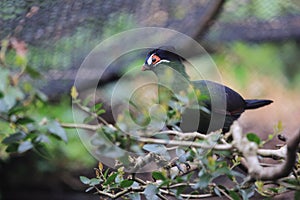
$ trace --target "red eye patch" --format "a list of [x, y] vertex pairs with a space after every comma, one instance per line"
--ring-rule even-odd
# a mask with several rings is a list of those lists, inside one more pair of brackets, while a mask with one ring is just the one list
[[154, 54], [152, 57], [152, 64], [154, 65], [160, 61], [161, 60], [160, 57]]

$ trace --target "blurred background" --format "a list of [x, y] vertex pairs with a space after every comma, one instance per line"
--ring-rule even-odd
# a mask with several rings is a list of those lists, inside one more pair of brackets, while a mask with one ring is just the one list
[[[197, 40], [211, 56], [219, 70], [224, 84], [236, 90], [246, 98], [265, 98], [274, 100], [273, 104], [261, 109], [244, 113], [240, 119], [245, 132], [254, 132], [264, 139], [280, 127], [287, 138], [295, 133], [300, 127], [300, 68], [298, 60], [300, 56], [300, 2], [296, 0], [229, 0], [225, 1], [219, 0], [212, 1], [208, 0], [166, 0], [141, 1], [133, 0], [113, 0], [109, 1], [85, 0], [54, 0], [50, 1], [13, 0], [9, 1], [0, 1], [0, 39], [14, 37], [27, 44], [28, 52], [28, 65], [42, 73], [43, 77], [31, 81], [49, 96], [50, 102], [41, 108], [43, 114], [62, 119], [66, 122], [72, 122], [72, 112], [69, 94], [75, 78], [77, 70], [87, 55], [97, 44], [113, 35], [130, 29], [150, 26], [170, 28], [185, 34]], [[45, 158], [30, 152], [20, 155], [7, 155], [4, 147], [0, 147], [0, 199], [99, 199], [96, 195], [84, 193], [84, 187], [79, 180], [79, 175], [89, 175], [98, 163], [87, 151], [81, 143], [76, 131], [67, 131], [69, 142], [65, 143], [54, 140], [48, 145], [51, 153], [50, 157]], [[113, 63], [105, 73], [103, 78], [99, 84], [99, 92], [101, 95], [101, 88], [115, 81], [133, 66], [144, 63], [145, 54]], [[280, 141], [267, 142], [266, 147], [273, 148]], [[113, 121], [108, 111], [105, 116], [108, 121]], [[7, 62], [14, 55], [8, 53]], [[195, 58], [202, 55], [190, 55]]]

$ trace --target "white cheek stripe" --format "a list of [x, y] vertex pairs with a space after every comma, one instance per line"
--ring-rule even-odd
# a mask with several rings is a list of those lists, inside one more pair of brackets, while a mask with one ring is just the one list
[[152, 56], [155, 54], [152, 54], [147, 60], [147, 64], [150, 66], [152, 63]]
[[171, 61], [167, 60], [163, 60], [165, 59], [161, 60], [154, 65], [155, 66], [156, 66], [161, 63], [169, 63]]

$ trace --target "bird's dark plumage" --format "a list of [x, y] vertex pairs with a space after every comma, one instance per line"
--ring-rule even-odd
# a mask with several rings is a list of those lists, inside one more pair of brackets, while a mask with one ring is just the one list
[[245, 109], [254, 109], [259, 108], [263, 106], [267, 105], [273, 102], [272, 100], [264, 100], [250, 99], [246, 99], [245, 102], [246, 102], [246, 106]]
[[[234, 121], [238, 119], [243, 112], [248, 109], [254, 109], [262, 107], [273, 102], [272, 100], [248, 99], [244, 100], [242, 96], [228, 87], [218, 83], [208, 80], [190, 81], [182, 62], [184, 59], [176, 54], [174, 47], [167, 46], [152, 50], [147, 54], [145, 63], [142, 70], [152, 70], [157, 75], [159, 79], [163, 84], [166, 78], [163, 70], [166, 66], [176, 71], [175, 75], [178, 74], [171, 83], [171, 87], [178, 85], [179, 90], [187, 90], [190, 84], [196, 89], [200, 90], [201, 94], [208, 97], [200, 102], [206, 109], [192, 108], [186, 109], [182, 115], [181, 127], [183, 131], [196, 131], [204, 133], [221, 129], [225, 132], [227, 132]], [[197, 121], [196, 127], [191, 125], [193, 121]]]

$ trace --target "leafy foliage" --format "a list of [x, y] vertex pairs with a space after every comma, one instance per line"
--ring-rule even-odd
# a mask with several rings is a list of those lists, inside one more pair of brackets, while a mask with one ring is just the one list
[[[110, 125], [96, 113], [103, 108], [101, 103], [90, 107], [85, 103], [89, 100], [83, 100], [77, 99], [78, 93], [74, 87], [70, 93], [75, 103], [80, 108], [90, 114], [87, 118], [96, 119], [102, 123], [96, 126], [90, 125], [92, 130], [96, 130], [97, 134], [90, 143], [106, 156], [116, 158], [116, 170], [104, 167], [101, 162], [95, 170], [96, 175], [95, 178], [80, 177], [81, 182], [88, 186], [87, 192], [92, 190], [101, 196], [108, 197], [114, 199], [121, 197], [127, 199], [141, 199], [143, 195], [147, 199], [166, 199], [171, 196], [181, 199], [199, 198], [211, 196], [217, 196], [221, 197], [225, 196], [230, 199], [250, 199], [257, 193], [263, 196], [270, 197], [280, 194], [289, 190], [295, 190], [299, 188], [298, 175], [294, 177], [285, 178], [276, 182], [253, 180], [246, 171], [241, 170], [240, 166], [243, 155], [234, 148], [234, 142], [218, 132], [203, 135], [199, 133], [183, 133], [173, 128], [174, 130], [156, 132], [149, 134], [150, 129], [145, 128], [138, 130], [134, 130], [134, 137], [125, 131], [130, 129], [121, 129], [117, 126]], [[253, 143], [260, 147], [266, 142], [261, 140], [255, 133], [248, 133], [245, 138], [249, 143]], [[145, 165], [156, 167], [151, 173], [144, 173], [143, 178], [139, 178], [137, 172], [142, 171]], [[282, 126], [279, 122], [274, 128], [274, 133], [269, 136], [268, 140], [272, 139], [282, 131]], [[179, 112], [183, 110], [185, 104], [181, 101], [175, 108], [178, 110], [170, 112]], [[171, 119], [175, 115], [169, 114], [167, 121]], [[133, 154], [124, 153], [121, 149], [132, 152]], [[175, 149], [176, 157], [171, 152]], [[114, 147], [106, 144], [108, 143], [114, 144]], [[125, 127], [125, 123], [118, 123]], [[171, 100], [169, 104], [175, 104]], [[120, 119], [124, 121], [124, 115]], [[225, 149], [223, 145], [228, 146]], [[189, 142], [187, 146], [185, 142]]]
[[[67, 142], [67, 136], [65, 131], [55, 119], [48, 118], [45, 116], [40, 119], [39, 112], [39, 105], [46, 103], [47, 97], [40, 91], [31, 85], [28, 76], [35, 77], [40, 74], [39, 73], [27, 65], [27, 49], [25, 43], [14, 38], [7, 40], [2, 40], [1, 57], [1, 73], [0, 94], [0, 122], [2, 143], [7, 153], [11, 153], [15, 152], [19, 153], [23, 153], [32, 149], [45, 156], [48, 155], [44, 145], [50, 142], [50, 137]], [[13, 64], [8, 65], [6, 62], [6, 56], [8, 51], [13, 51], [15, 55], [14, 57], [15, 61]], [[8, 45], [12, 45], [12, 49], [8, 50]], [[35, 112], [31, 112], [31, 110], [35, 110]]]

